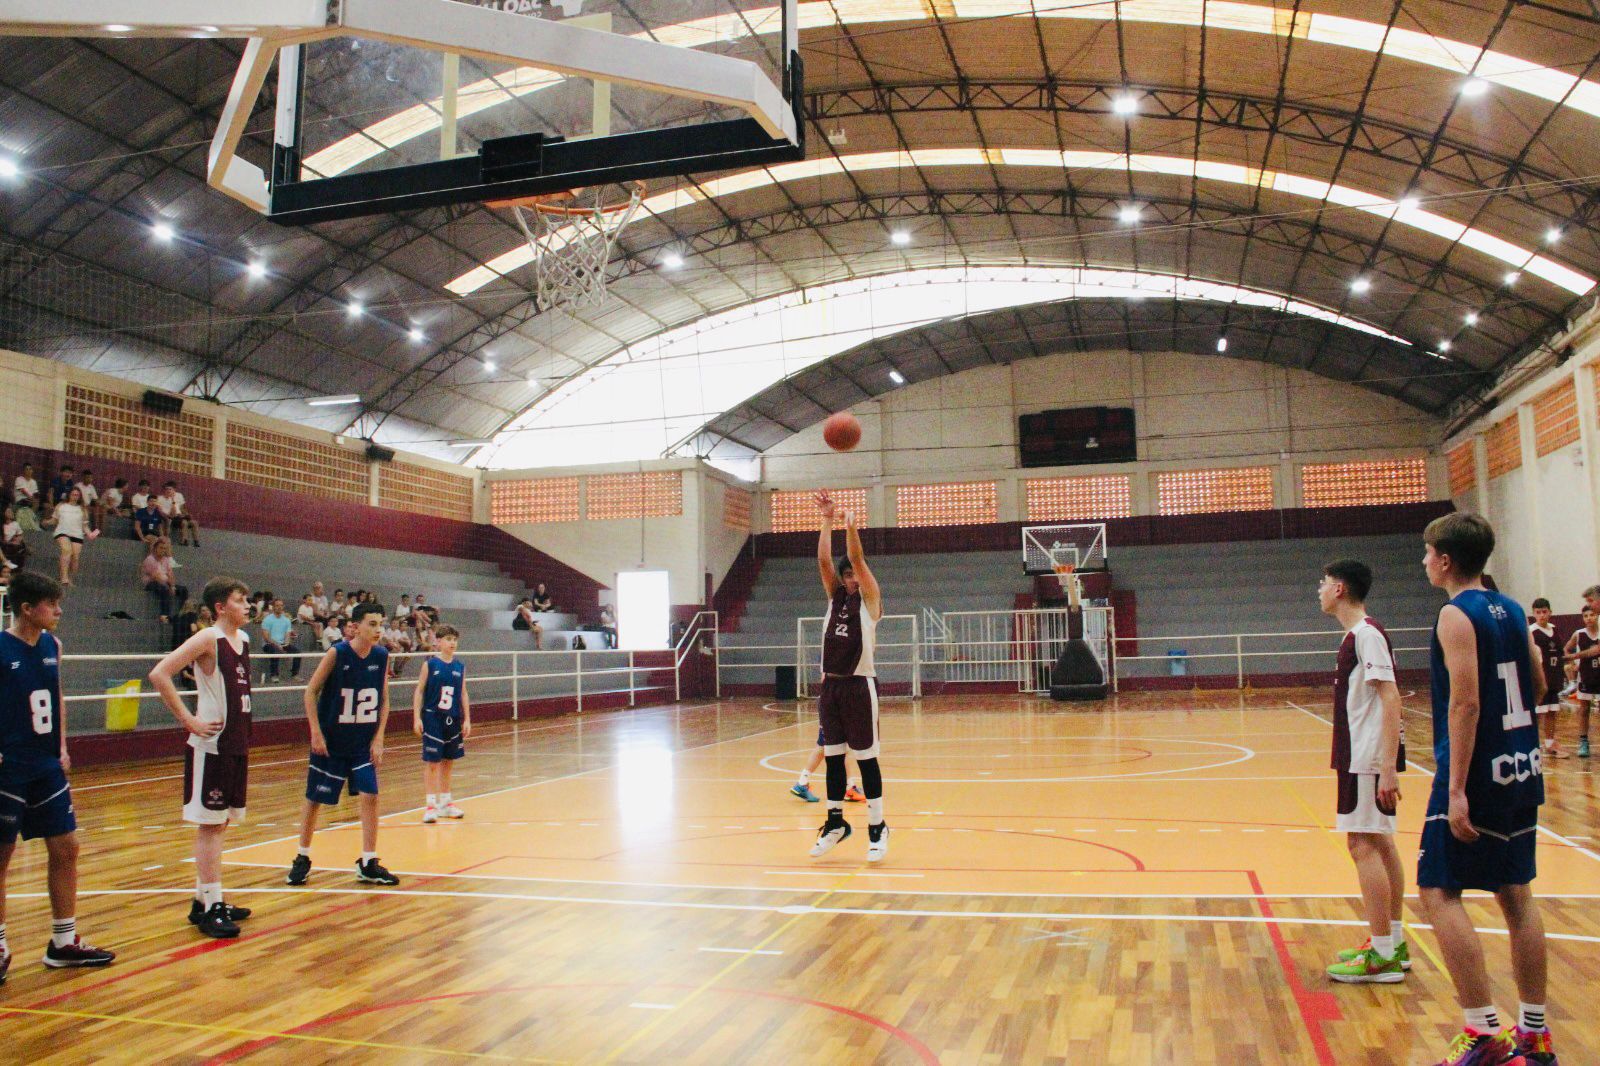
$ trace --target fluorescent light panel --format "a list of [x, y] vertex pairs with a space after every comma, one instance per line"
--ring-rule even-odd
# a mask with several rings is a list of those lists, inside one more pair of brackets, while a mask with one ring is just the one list
[[339, 394], [310, 398], [305, 401], [309, 406], [335, 406], [355, 404], [360, 403], [361, 397], [356, 394]]

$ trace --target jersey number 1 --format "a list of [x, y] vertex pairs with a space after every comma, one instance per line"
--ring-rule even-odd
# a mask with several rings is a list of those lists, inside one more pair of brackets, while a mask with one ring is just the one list
[[380, 701], [378, 689], [366, 688], [358, 691], [349, 689], [343, 690], [343, 707], [338, 720], [341, 724], [358, 724], [375, 722], [378, 717], [378, 710]]
[[1508, 730], [1533, 725], [1532, 716], [1523, 703], [1516, 661], [1497, 663], [1497, 672], [1505, 686], [1507, 699], [1507, 709], [1502, 719], [1503, 730]]

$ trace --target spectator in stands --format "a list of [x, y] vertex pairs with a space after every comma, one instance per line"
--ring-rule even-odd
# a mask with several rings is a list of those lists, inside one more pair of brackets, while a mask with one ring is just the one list
[[307, 592], [303, 597], [296, 611], [296, 621], [308, 628], [314, 638], [320, 638], [322, 626], [317, 617], [313, 594]]
[[339, 615], [344, 614], [348, 609], [346, 595], [344, 589], [335, 589], [330, 601], [328, 609], [330, 615]]
[[324, 584], [320, 581], [314, 581], [310, 595], [310, 597], [314, 610], [316, 623], [320, 625], [326, 625], [331, 617], [329, 602], [324, 590]]
[[260, 590], [253, 594], [249, 602], [249, 615], [247, 624], [260, 624], [266, 616], [270, 608], [271, 596], [270, 591]]
[[87, 510], [83, 505], [81, 493], [74, 484], [68, 489], [45, 524], [55, 529], [54, 538], [59, 554], [59, 581], [63, 587], [73, 587], [72, 577], [78, 572], [83, 544], [98, 537], [98, 531], [89, 529]]
[[106, 490], [103, 497], [104, 513], [108, 515], [117, 515], [126, 516], [131, 514], [131, 509], [127, 497], [127, 478], [117, 478], [111, 488]]
[[430, 624], [437, 625], [440, 617], [438, 609], [432, 605], [426, 604], [424, 594], [418, 593], [415, 598], [413, 610], [422, 612], [427, 615]]
[[133, 516], [135, 537], [144, 541], [148, 546], [165, 537], [166, 524], [153, 499], [147, 496], [143, 507], [135, 511]]
[[393, 617], [399, 621], [402, 626], [414, 629], [410, 616], [412, 612], [409, 594], [402, 594], [399, 602], [394, 611]]
[[291, 683], [297, 680], [300, 662], [296, 628], [293, 619], [285, 612], [282, 598], [276, 598], [271, 601], [269, 610], [260, 622], [264, 637], [262, 651], [268, 655], [288, 655], [286, 660], [273, 658], [265, 660], [262, 675], [262, 683], [276, 682], [279, 674], [279, 663], [287, 662], [288, 668], [288, 679]]
[[431, 653], [437, 649], [438, 645], [436, 632], [432, 626], [425, 622], [416, 628], [416, 636], [415, 641], [418, 652]]
[[607, 648], [616, 648], [618, 643], [617, 636], [616, 621], [614, 608], [609, 603], [601, 606], [600, 619], [601, 632], [605, 639]]
[[176, 482], [168, 480], [163, 487], [163, 491], [157, 500], [157, 505], [170, 526], [176, 526], [179, 544], [199, 547], [197, 523], [186, 506], [186, 499], [178, 489]]
[[136, 490], [130, 499], [130, 506], [136, 511], [143, 509], [152, 497], [148, 480], [140, 480]]
[[534, 612], [553, 612], [556, 608], [546, 588], [545, 584], [541, 582], [536, 587], [532, 601]]
[[521, 630], [530, 632], [532, 639], [532, 646], [534, 650], [542, 650], [542, 628], [534, 615], [532, 599], [524, 598], [519, 604], [513, 619], [512, 626], [514, 630]]
[[95, 485], [93, 472], [85, 468], [79, 475], [75, 486], [80, 490], [89, 519], [89, 528], [96, 530], [101, 529], [103, 520], [103, 504], [99, 490]]
[[332, 619], [322, 627], [317, 639], [323, 649], [326, 650], [331, 648], [343, 639], [343, 628], [345, 619], [341, 616]]
[[169, 624], [175, 612], [175, 605], [183, 603], [188, 598], [188, 589], [176, 583], [170, 542], [164, 538], [158, 538], [141, 564], [141, 579], [144, 589], [159, 599], [159, 619], [162, 624]]
[[586, 642], [581, 634], [574, 634], [571, 640], [570, 649], [576, 651], [587, 650]]
[[26, 503], [29, 508], [39, 513], [42, 509], [42, 501], [38, 484], [35, 478], [33, 467], [29, 464], [25, 464], [21, 473], [14, 481], [12, 502], [17, 503]]
[[65, 464], [61, 467], [60, 474], [49, 484], [46, 502], [48, 508], [53, 508], [63, 502], [67, 502], [69, 496], [76, 483], [73, 467], [69, 464]]
[[191, 623], [189, 637], [214, 625], [214, 617], [209, 605], [200, 605], [196, 614], [195, 620]]
[[30, 553], [24, 538], [22, 528], [17, 519], [15, 507], [7, 505], [4, 509], [3, 526], [0, 526], [0, 553], [10, 568], [19, 569], [25, 565]]

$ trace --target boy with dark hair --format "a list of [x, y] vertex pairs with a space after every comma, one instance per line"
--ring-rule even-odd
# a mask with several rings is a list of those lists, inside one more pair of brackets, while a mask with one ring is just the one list
[[356, 866], [357, 881], [395, 886], [399, 880], [379, 863], [376, 853], [378, 826], [378, 792], [377, 769], [382, 763], [385, 730], [389, 714], [387, 652], [380, 643], [385, 611], [377, 603], [360, 603], [352, 610], [351, 635], [328, 649], [305, 688], [304, 705], [310, 728], [310, 757], [298, 852], [286, 877], [289, 885], [304, 885], [312, 868], [310, 850], [320, 805], [336, 806], [346, 785], [358, 799], [362, 838], [362, 856]]
[[64, 464], [60, 469], [60, 474], [52, 480], [48, 488], [47, 502], [51, 508], [60, 503], [65, 502], [76, 483], [73, 467], [69, 464]]
[[156, 543], [165, 537], [166, 523], [152, 497], [146, 497], [146, 504], [133, 512], [133, 526], [135, 538], [143, 540], [152, 550]]
[[1559, 746], [1556, 739], [1557, 727], [1557, 713], [1561, 707], [1560, 693], [1563, 686], [1563, 651], [1551, 622], [1552, 608], [1549, 599], [1540, 596], [1532, 601], [1533, 620], [1530, 624], [1530, 636], [1539, 653], [1538, 669], [1542, 670], [1545, 680], [1545, 695], [1535, 711], [1544, 725], [1543, 754], [1548, 758], [1567, 759], [1567, 755]]
[[1581, 612], [1583, 626], [1572, 634], [1565, 648], [1564, 658], [1575, 665], [1577, 676], [1577, 687], [1574, 696], [1578, 709], [1578, 758], [1590, 758], [1589, 727], [1592, 707], [1600, 700], [1600, 611], [1589, 601], [1586, 593], [1586, 602]]
[[[1522, 608], [1507, 596], [1485, 589], [1481, 577], [1496, 542], [1491, 525], [1479, 515], [1458, 512], [1435, 519], [1426, 527], [1423, 564], [1430, 582], [1451, 596], [1440, 612], [1431, 644], [1432, 700], [1436, 770], [1423, 830], [1417, 871], [1420, 894], [1465, 1014], [1465, 1028], [1452, 1043], [1440, 1066], [1493, 1066], [1525, 1060], [1543, 1066], [1557, 1063], [1545, 1017], [1547, 954], [1543, 923], [1532, 892], [1539, 806], [1545, 801], [1540, 744], [1531, 709], [1543, 701], [1544, 677]], [[1466, 888], [1493, 892], [1508, 926], [1512, 967], [1521, 1002], [1516, 1030], [1501, 1033], [1479, 937], [1460, 897]]]
[[[183, 820], [196, 826], [195, 849], [196, 887], [188, 918], [206, 937], [229, 939], [239, 936], [238, 922], [250, 917], [251, 909], [225, 904], [221, 885], [223, 837], [229, 824], [243, 822], [246, 813], [249, 745], [252, 728], [251, 681], [248, 640], [249, 589], [241, 581], [228, 577], [213, 577], [203, 589], [201, 605], [211, 610], [215, 623], [189, 637], [150, 671], [148, 678], [168, 709], [188, 733], [185, 754]], [[195, 686], [195, 712], [188, 712], [176, 687], [176, 678], [190, 670]]]
[[1349, 850], [1356, 867], [1369, 925], [1369, 939], [1362, 947], [1341, 953], [1341, 960], [1326, 971], [1333, 980], [1343, 983], [1399, 983], [1410, 963], [1403, 927], [1404, 876], [1394, 838], [1400, 794], [1398, 776], [1405, 766], [1401, 707], [1391, 643], [1384, 629], [1366, 613], [1365, 600], [1372, 585], [1371, 569], [1357, 560], [1340, 560], [1326, 564], [1318, 591], [1321, 611], [1336, 618], [1346, 633], [1339, 648], [1334, 688], [1333, 768], [1338, 776], [1336, 829], [1346, 833]]
[[115, 953], [90, 946], [76, 933], [77, 857], [76, 821], [66, 772], [70, 767], [60, 677], [61, 646], [53, 633], [61, 618], [62, 586], [47, 576], [20, 570], [8, 584], [14, 614], [12, 625], [0, 635], [0, 982], [4, 981], [12, 961], [5, 930], [5, 875], [19, 839], [44, 839], [48, 858], [48, 887], [52, 917], [52, 937], [42, 962], [50, 968], [108, 966]]
[[452, 625], [441, 625], [437, 631], [437, 653], [425, 662], [415, 688], [413, 702], [414, 731], [422, 740], [422, 758], [424, 763], [425, 807], [422, 822], [432, 824], [440, 817], [461, 819], [465, 813], [453, 803], [451, 788], [453, 762], [464, 756], [464, 740], [470, 737], [471, 727], [470, 709], [464, 678], [464, 664], [455, 660], [460, 634]]

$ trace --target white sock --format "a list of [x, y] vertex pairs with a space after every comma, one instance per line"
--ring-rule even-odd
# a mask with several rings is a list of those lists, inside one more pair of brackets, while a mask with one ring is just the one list
[[797, 782], [801, 786], [808, 786], [812, 772], [803, 769], [800, 773]]
[[208, 910], [216, 904], [222, 902], [223, 896], [221, 883], [205, 883], [200, 885], [202, 906]]
[[442, 806], [449, 806], [452, 801], [452, 794], [449, 792], [440, 793], [439, 799]]
[[1493, 1004], [1478, 1008], [1468, 1008], [1464, 1011], [1466, 1027], [1479, 1033], [1493, 1035], [1499, 1032], [1500, 1025], [1497, 1009]]
[[1519, 1009], [1519, 1025], [1524, 1031], [1532, 1033], [1539, 1033], [1547, 1030], [1545, 1005], [1541, 1004], [1536, 1005], [1522, 1002]]
[[426, 806], [432, 808], [438, 806], [438, 796], [435, 794], [426, 794]]
[[1405, 934], [1403, 921], [1391, 921], [1390, 926], [1390, 936], [1397, 948], [1407, 943]]
[[1395, 954], [1394, 940], [1392, 936], [1372, 936], [1372, 949], [1382, 958], [1387, 960], [1393, 958]]
[[310, 848], [307, 846], [301, 846], [297, 848], [297, 855], [309, 858], [310, 856]]
[[75, 917], [52, 920], [52, 944], [57, 947], [67, 947], [77, 940]]
[[360, 860], [363, 865], [376, 859], [376, 853], [372, 852], [362, 851]]
[[881, 796], [875, 799], [867, 799], [868, 825], [878, 825], [884, 823], [884, 802]]

